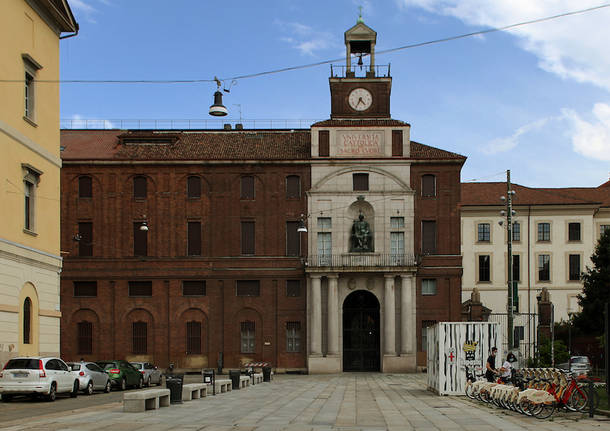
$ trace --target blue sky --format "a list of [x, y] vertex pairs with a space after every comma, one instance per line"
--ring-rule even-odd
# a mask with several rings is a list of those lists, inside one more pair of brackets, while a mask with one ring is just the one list
[[[376, 56], [377, 64], [391, 64], [392, 82], [391, 117], [411, 123], [413, 140], [468, 156], [461, 180], [503, 181], [506, 169], [510, 169], [513, 182], [534, 187], [596, 186], [608, 180], [610, 169], [610, 56], [606, 45], [610, 37], [610, 8], [510, 30]], [[356, 23], [358, 8], [362, 4], [364, 22], [377, 31], [377, 51], [518, 22], [604, 4], [603, 1], [541, 0], [391, 0], [383, 1], [361, 0], [308, 1], [284, 0], [211, 2], [206, 0], [69, 0], [81, 28], [79, 36], [61, 41], [61, 79], [166, 80], [224, 78], [344, 57], [343, 32]], [[120, 119], [211, 119], [208, 114], [216, 84], [65, 84], [61, 88], [61, 119], [105, 119], [108, 127], [117, 126]], [[329, 65], [236, 81], [224, 98], [231, 119], [246, 119], [324, 119], [330, 117]]]

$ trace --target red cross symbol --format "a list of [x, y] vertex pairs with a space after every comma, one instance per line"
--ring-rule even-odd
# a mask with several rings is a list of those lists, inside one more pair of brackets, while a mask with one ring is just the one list
[[455, 357], [453, 351], [451, 351], [449, 356], [450, 362], [454, 362], [453, 361]]

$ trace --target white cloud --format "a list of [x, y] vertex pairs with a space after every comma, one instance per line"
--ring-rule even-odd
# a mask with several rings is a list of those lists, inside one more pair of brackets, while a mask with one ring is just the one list
[[99, 3], [103, 6], [110, 6], [113, 4], [108, 0], [70, 0], [69, 3], [71, 8], [75, 13], [77, 20], [84, 18], [88, 22], [92, 23], [96, 23], [94, 16], [100, 11], [92, 4], [96, 2]]
[[280, 37], [280, 40], [290, 44], [297, 49], [304, 55], [315, 56], [317, 51], [336, 47], [337, 43], [333, 35], [328, 32], [322, 31], [318, 31], [307, 25], [296, 22], [287, 22], [276, 20], [275, 24], [281, 28], [283, 32], [287, 34]]
[[538, 130], [544, 127], [552, 118], [543, 118], [519, 127], [510, 137], [497, 138], [493, 140], [485, 147], [481, 151], [486, 154], [490, 155], [508, 151], [516, 147], [519, 143], [520, 137], [526, 133]]
[[572, 144], [574, 151], [586, 157], [602, 161], [610, 161], [610, 105], [603, 103], [598, 103], [594, 105], [592, 112], [594, 120], [590, 122], [582, 119], [580, 115], [573, 110], [565, 109], [563, 111], [564, 116], [570, 121], [572, 128]]
[[[610, 8], [565, 17], [545, 22], [519, 27], [509, 31], [520, 39], [522, 48], [536, 55], [542, 69], [568, 79], [588, 83], [610, 90], [610, 58], [607, 54], [607, 42], [610, 38]], [[397, 0], [402, 7], [417, 7], [432, 13], [456, 17], [469, 25], [485, 28], [502, 26], [600, 5], [600, 0], [536, 0]]]

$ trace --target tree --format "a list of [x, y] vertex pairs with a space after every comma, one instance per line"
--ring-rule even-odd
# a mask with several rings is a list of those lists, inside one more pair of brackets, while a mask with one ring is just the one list
[[574, 316], [574, 322], [577, 327], [585, 333], [593, 335], [601, 335], [604, 331], [604, 317], [605, 303], [610, 302], [610, 230], [607, 229], [598, 241], [591, 259], [595, 267], [589, 268], [582, 274], [583, 285], [584, 285], [582, 294], [578, 295], [578, 302], [582, 308], [581, 312]]

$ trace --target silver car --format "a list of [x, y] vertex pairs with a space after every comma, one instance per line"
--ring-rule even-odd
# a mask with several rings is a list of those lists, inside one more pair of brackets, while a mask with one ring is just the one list
[[161, 385], [162, 381], [162, 374], [158, 367], [150, 363], [146, 362], [130, 362], [136, 369], [142, 373], [144, 380], [144, 384], [150, 388], [151, 384]]
[[77, 376], [79, 380], [79, 386], [83, 393], [87, 395], [93, 394], [94, 390], [101, 390], [107, 393], [110, 392], [111, 386], [108, 374], [95, 363], [91, 362], [68, 362], [67, 364], [70, 368], [73, 374]]

